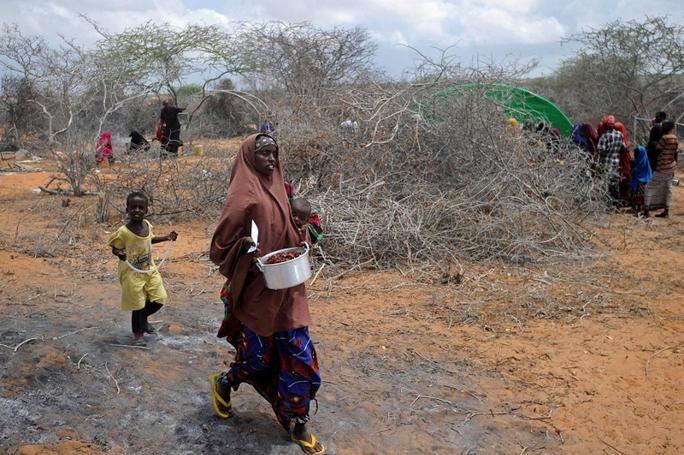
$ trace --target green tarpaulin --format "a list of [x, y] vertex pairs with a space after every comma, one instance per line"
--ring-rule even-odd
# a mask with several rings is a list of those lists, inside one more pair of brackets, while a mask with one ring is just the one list
[[434, 94], [439, 97], [447, 97], [457, 95], [466, 91], [477, 89], [483, 90], [484, 97], [502, 105], [505, 109], [507, 116], [512, 117], [522, 123], [526, 120], [537, 122], [545, 122], [558, 129], [559, 133], [564, 136], [571, 136], [573, 125], [569, 118], [552, 102], [541, 96], [521, 87], [514, 87], [501, 83], [487, 85], [465, 84], [455, 85], [438, 91]]

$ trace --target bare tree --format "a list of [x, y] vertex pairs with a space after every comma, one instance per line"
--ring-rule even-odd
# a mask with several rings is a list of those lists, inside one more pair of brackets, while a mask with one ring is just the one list
[[17, 26], [4, 24], [0, 40], [0, 64], [11, 73], [19, 75], [35, 87], [37, 96], [29, 101], [37, 105], [48, 122], [46, 130], [48, 143], [53, 144], [57, 136], [67, 131], [72, 125], [74, 118], [74, 100], [81, 94], [85, 87], [85, 72], [87, 56], [79, 46], [63, 38], [58, 47], [49, 47], [42, 37], [24, 37]]
[[5, 75], [0, 82], [2, 89], [0, 96], [0, 104], [2, 107], [3, 121], [8, 127], [5, 132], [6, 137], [11, 136], [13, 141], [16, 145], [21, 145], [23, 141], [23, 135], [27, 133], [37, 131], [39, 124], [38, 120], [41, 114], [36, 105], [30, 101], [38, 96], [32, 82], [19, 76]]
[[281, 87], [292, 95], [318, 97], [324, 89], [344, 83], [351, 83], [362, 73], [369, 69], [376, 47], [366, 30], [358, 27], [350, 29], [336, 28], [329, 30], [320, 29], [308, 23], [288, 24], [277, 22], [271, 22], [263, 24], [244, 24], [238, 35], [238, 41], [242, 43], [240, 49], [242, 58], [253, 70], [252, 74], [268, 86]]
[[582, 47], [577, 54], [562, 63], [549, 87], [556, 94], [555, 98], [572, 114], [585, 117], [593, 117], [610, 112], [626, 119], [636, 114], [648, 115], [658, 110], [684, 91], [684, 26], [672, 23], [665, 17], [652, 17], [641, 21], [613, 22], [599, 29], [593, 29], [569, 37], [564, 41], [579, 43]]
[[[149, 89], [137, 83], [136, 74], [121, 61], [109, 61], [101, 51], [103, 44], [96, 50], [84, 49], [76, 43], [61, 37], [58, 46], [49, 46], [42, 37], [24, 37], [16, 25], [5, 25], [0, 36], [0, 62], [8, 72], [19, 75], [32, 89], [33, 98], [25, 100], [37, 106], [46, 123], [47, 148], [63, 173], [75, 196], [87, 194], [83, 186], [89, 173], [94, 169], [95, 140], [108, 116], [128, 102], [145, 94]], [[93, 129], [90, 124], [93, 118], [97, 118], [97, 128]], [[94, 103], [100, 109], [92, 109]], [[76, 123], [76, 130], [70, 131]]]
[[[230, 74], [239, 74], [248, 70], [248, 62], [238, 50], [236, 41], [233, 36], [217, 26], [189, 25], [183, 28], [176, 28], [167, 23], [159, 24], [149, 22], [115, 35], [111, 35], [97, 28], [105, 39], [99, 43], [99, 60], [108, 63], [106, 67], [123, 64], [127, 69], [125, 77], [141, 86], [158, 94], [164, 92], [170, 94], [175, 104], [179, 102], [178, 88], [187, 85], [187, 80], [200, 81], [197, 95], [186, 99], [191, 103], [188, 107], [188, 121], [185, 126], [188, 131], [194, 118], [203, 105], [215, 92], [212, 88], [215, 83]], [[113, 101], [112, 106], [120, 105]]]
[[214, 85], [212, 93], [215, 95], [206, 100], [201, 110], [202, 116], [201, 120], [202, 125], [201, 134], [208, 136], [224, 136], [231, 137], [247, 133], [246, 124], [251, 122], [256, 124], [259, 120], [259, 116], [263, 109], [261, 104], [255, 100], [251, 101], [249, 96], [248, 101], [252, 104], [256, 103], [259, 107], [253, 108], [233, 93], [240, 94], [246, 92], [238, 91], [230, 79], [223, 79]]

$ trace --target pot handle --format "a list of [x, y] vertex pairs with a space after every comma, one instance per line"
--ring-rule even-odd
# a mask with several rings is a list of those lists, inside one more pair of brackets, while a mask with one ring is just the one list
[[308, 242], [305, 241], [304, 243], [305, 245], [305, 249], [304, 254], [308, 254], [310, 250], [310, 246]]
[[258, 269], [263, 273], [264, 270], [263, 269], [262, 263], [260, 258], [257, 258], [256, 263], [255, 263]]

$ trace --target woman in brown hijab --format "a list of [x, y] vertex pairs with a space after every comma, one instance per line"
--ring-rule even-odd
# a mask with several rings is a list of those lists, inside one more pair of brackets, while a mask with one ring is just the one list
[[[305, 239], [306, 231], [299, 230], [294, 223], [278, 158], [278, 148], [274, 138], [265, 134], [251, 135], [244, 140], [233, 166], [225, 205], [211, 243], [210, 257], [227, 279], [220, 294], [225, 306], [225, 317], [217, 336], [226, 338], [236, 349], [235, 359], [228, 371], [210, 376], [213, 408], [219, 417], [228, 418], [232, 416], [231, 389], [236, 391], [241, 383], [249, 383], [270, 403], [280, 423], [304, 452], [312, 454], [325, 454], [325, 447], [306, 427], [309, 417], [309, 403], [315, 396], [321, 382], [315, 349], [308, 333], [308, 326], [311, 322], [304, 284], [283, 290], [273, 290], [266, 288], [263, 276], [253, 265], [258, 252], [264, 254], [280, 249], [299, 245]], [[250, 236], [252, 220], [259, 228], [258, 251], [248, 252], [255, 242]]]

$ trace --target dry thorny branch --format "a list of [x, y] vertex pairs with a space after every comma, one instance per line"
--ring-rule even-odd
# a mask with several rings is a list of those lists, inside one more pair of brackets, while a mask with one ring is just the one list
[[[369, 73], [365, 80], [357, 79], [353, 85], [329, 87], [317, 97], [284, 93], [267, 104], [278, 107], [280, 154], [287, 176], [323, 215], [327, 239], [319, 250], [325, 263], [389, 267], [444, 266], [459, 260], [499, 259], [521, 263], [556, 257], [578, 257], [584, 253], [591, 235], [587, 219], [606, 210], [605, 184], [575, 146], [563, 139], [550, 143], [546, 138], [506, 127], [506, 111], [483, 97], [486, 84], [518, 76], [494, 65], [474, 70], [450, 67], [447, 57], [420, 65], [412, 82], [386, 82]], [[208, 152], [207, 156], [180, 160], [160, 160], [157, 147], [148, 153], [130, 155], [106, 178], [94, 176], [100, 199], [97, 219], [106, 220], [113, 202], [122, 214], [122, 202], [130, 190], [143, 190], [151, 197], [151, 215], [191, 214], [213, 219], [224, 200], [231, 164], [230, 155]], [[438, 95], [440, 89], [466, 83], [470, 88], [448, 96]], [[358, 120], [359, 129], [340, 128], [340, 119]]]
[[232, 160], [230, 156], [210, 150], [202, 157], [191, 157], [182, 160], [174, 159], [161, 159], [158, 149], [152, 148], [148, 153], [141, 152], [123, 156], [121, 164], [112, 168], [114, 176], [98, 179], [97, 185], [102, 195], [98, 208], [98, 221], [108, 220], [110, 208], [115, 208], [121, 216], [125, 211], [125, 200], [128, 193], [135, 190], [145, 192], [150, 198], [150, 216], [182, 215], [188, 214], [213, 218], [224, 202]]
[[[280, 131], [286, 171], [322, 212], [327, 234], [324, 251], [330, 261], [357, 264], [368, 262], [377, 267], [448, 263], [459, 259], [500, 259], [521, 263], [551, 257], [582, 255], [591, 236], [586, 219], [605, 210], [605, 184], [592, 170], [591, 165], [570, 141], [547, 142], [535, 133], [509, 129], [505, 123], [505, 111], [482, 97], [487, 80], [471, 79], [476, 88], [450, 97], [435, 96], [436, 89], [455, 84], [453, 77], [446, 82], [430, 80], [423, 84], [406, 84], [395, 87], [373, 83], [330, 92], [325, 102], [292, 104], [292, 110], [280, 117], [287, 126]], [[336, 127], [340, 117], [352, 117], [359, 120], [359, 131], [351, 131]]]

